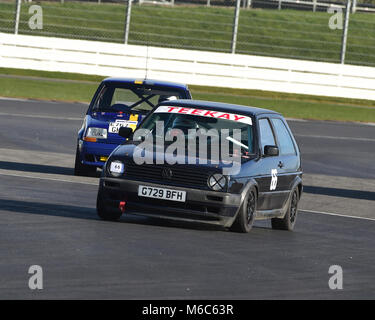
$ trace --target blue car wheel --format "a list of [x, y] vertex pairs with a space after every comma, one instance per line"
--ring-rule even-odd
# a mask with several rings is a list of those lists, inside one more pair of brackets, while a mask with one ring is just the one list
[[81, 163], [79, 149], [77, 145], [77, 147], [75, 160], [74, 175], [77, 176], [90, 176], [95, 175], [96, 171], [96, 167], [95, 166], [91, 166], [85, 165]]

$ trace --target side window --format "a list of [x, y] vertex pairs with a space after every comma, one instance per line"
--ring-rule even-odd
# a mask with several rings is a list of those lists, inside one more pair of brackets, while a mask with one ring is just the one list
[[276, 145], [275, 139], [273, 133], [268, 119], [261, 119], [259, 120], [260, 134], [260, 145], [263, 153], [264, 151], [264, 147], [267, 145], [272, 145], [272, 146]]
[[272, 122], [274, 126], [279, 143], [280, 153], [281, 155], [285, 155], [296, 154], [296, 152], [293, 141], [288, 130], [285, 125], [281, 119], [273, 118], [275, 119], [271, 119]]

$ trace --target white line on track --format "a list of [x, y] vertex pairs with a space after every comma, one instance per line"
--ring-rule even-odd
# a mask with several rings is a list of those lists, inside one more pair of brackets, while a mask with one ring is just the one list
[[300, 209], [300, 211], [305, 212], [319, 214], [334, 216], [342, 217], [347, 218], [359, 219], [364, 220], [375, 221], [375, 218], [362, 217], [349, 215], [346, 215], [334, 213], [321, 211], [308, 210]]
[[2, 97], [1, 98], [0, 96], [0, 100], [13, 101], [28, 102], [31, 100], [19, 98]]
[[80, 104], [87, 105], [87, 103], [85, 102], [80, 102], [78, 101], [74, 102], [70, 102], [54, 100], [40, 100], [28, 98], [20, 98], [4, 97], [0, 96], [0, 100], [11, 101], [27, 102], [32, 103], [36, 103], [41, 104], [39, 103], [48, 104]]
[[14, 177], [26, 178], [42, 180], [54, 181], [71, 183], [80, 184], [93, 185], [98, 186], [99, 184], [99, 182], [98, 181], [94, 182], [88, 181], [84, 181], [72, 180], [57, 178], [50, 177], [37, 175], [29, 175], [12, 173], [8, 173], [0, 172], [0, 175]]
[[316, 138], [322, 139], [326, 139], [343, 140], [347, 140], [360, 141], [375, 142], [375, 139], [367, 138], [346, 137], [331, 136], [313, 135], [309, 135], [295, 134], [296, 137]]
[[4, 113], [0, 112], [0, 116], [9, 116], [20, 117], [33, 118], [48, 119], [63, 120], [82, 121], [83, 121], [83, 116], [82, 118], [66, 117], [58, 117], [43, 115], [36, 115], [22, 114]]
[[305, 119], [289, 118], [284, 118], [289, 122], [302, 122], [317, 123], [321, 123], [339, 125], [349, 125], [368, 126], [375, 126], [375, 123], [367, 122], [350, 121], [346, 122], [345, 121], [325, 120], [309, 120]]
[[309, 121], [304, 119], [290, 118], [284, 118], [288, 121], [299, 122], [307, 122]]

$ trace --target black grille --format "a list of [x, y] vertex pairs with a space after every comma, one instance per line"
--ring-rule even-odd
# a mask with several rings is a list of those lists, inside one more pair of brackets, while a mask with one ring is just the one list
[[207, 182], [208, 177], [215, 171], [211, 170], [207, 170], [207, 168], [198, 167], [193, 165], [148, 165], [146, 164], [140, 165], [130, 162], [125, 164], [125, 174], [126, 178], [144, 181], [154, 182], [163, 184], [184, 186], [208, 189]]

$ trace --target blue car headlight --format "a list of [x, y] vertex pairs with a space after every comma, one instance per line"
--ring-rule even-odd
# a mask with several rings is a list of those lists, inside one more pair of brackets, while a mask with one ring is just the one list
[[106, 139], [107, 139], [107, 134], [108, 136], [107, 129], [103, 128], [89, 127], [87, 131], [86, 136], [88, 138]]

